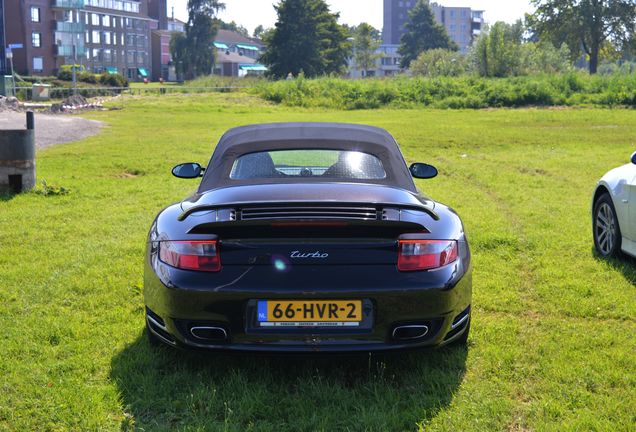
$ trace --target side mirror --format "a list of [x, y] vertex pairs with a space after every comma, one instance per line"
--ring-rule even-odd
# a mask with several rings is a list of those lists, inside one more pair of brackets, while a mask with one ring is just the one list
[[636, 152], [634, 152], [631, 157], [631, 162], [632, 164], [636, 164]]
[[411, 165], [409, 170], [414, 178], [423, 179], [432, 179], [438, 175], [438, 170], [433, 166], [428, 164], [422, 163], [415, 163]]
[[204, 169], [200, 164], [196, 163], [183, 163], [185, 164], [180, 164], [176, 166], [172, 169], [172, 173], [175, 177], [185, 179], [191, 179], [196, 178], [201, 176], [204, 170]]

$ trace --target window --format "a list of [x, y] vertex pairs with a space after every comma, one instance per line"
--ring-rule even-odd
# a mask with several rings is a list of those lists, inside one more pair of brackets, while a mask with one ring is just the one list
[[103, 33], [104, 39], [104, 44], [110, 45], [111, 43], [111, 33], [109, 32], [105, 32]]
[[34, 22], [40, 22], [40, 8], [36, 7], [32, 7], [30, 8], [31, 16], [31, 21]]
[[93, 30], [92, 33], [92, 42], [93, 44], [97, 44], [101, 43], [100, 34], [101, 33], [97, 30]]
[[386, 173], [380, 160], [375, 156], [365, 153], [353, 151], [306, 149], [297, 150], [277, 150], [247, 154], [239, 157], [234, 163], [229, 177], [235, 180], [276, 178], [281, 179], [295, 179], [302, 178], [308, 180], [314, 179], [319, 181], [326, 178], [379, 180], [386, 178]]
[[102, 22], [104, 27], [110, 27], [110, 16], [106, 15], [105, 14], [102, 18]]
[[33, 32], [32, 35], [32, 46], [37, 48], [40, 47], [41, 47], [41, 33]]
[[85, 43], [90, 43], [90, 36], [89, 32], [85, 32]]
[[99, 15], [97, 14], [92, 14], [91, 17], [91, 24], [94, 26], [99, 26], [100, 24]]
[[108, 62], [109, 64], [112, 60], [111, 51], [110, 49], [104, 49], [103, 52], [103, 58], [104, 62]]
[[43, 57], [33, 57], [32, 66], [33, 64], [33, 71], [39, 71], [39, 72], [43, 70]]
[[112, 34], [112, 43], [113, 45], [117, 45], [117, 35], [114, 31]]

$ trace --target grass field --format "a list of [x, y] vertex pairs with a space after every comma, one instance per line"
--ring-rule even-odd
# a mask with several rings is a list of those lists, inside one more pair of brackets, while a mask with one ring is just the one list
[[[4, 335], [0, 357], [0, 430], [231, 430], [284, 430], [569, 431], [632, 431], [636, 429], [636, 272], [633, 259], [605, 261], [593, 255], [589, 209], [594, 184], [605, 171], [626, 162], [636, 146], [636, 110], [542, 109], [462, 111], [404, 110], [331, 111], [272, 106], [244, 94], [129, 98], [121, 110], [89, 114], [110, 124], [100, 135], [80, 142], [57, 146], [38, 153], [38, 177], [47, 181], [50, 191], [0, 198], [0, 327]], [[171, 178], [169, 169], [178, 162], [206, 162], [216, 141], [227, 128], [248, 123], [299, 120], [365, 123], [385, 127], [397, 137], [409, 162], [423, 161], [435, 164], [442, 174], [436, 179], [417, 183], [428, 195], [454, 207], [463, 217], [474, 254], [474, 318], [468, 347], [382, 357], [320, 358], [281, 358], [191, 354], [149, 347], [143, 332], [142, 266], [145, 236], [153, 217], [162, 207], [187, 195], [196, 184]], [[58, 186], [70, 192], [56, 195]]]

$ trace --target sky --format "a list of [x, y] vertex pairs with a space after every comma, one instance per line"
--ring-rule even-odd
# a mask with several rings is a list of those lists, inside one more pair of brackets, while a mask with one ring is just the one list
[[[276, 21], [276, 15], [273, 5], [279, 1], [265, 0], [224, 0], [226, 9], [220, 13], [220, 18], [227, 22], [234, 21], [244, 26], [251, 32], [257, 26], [272, 27]], [[492, 23], [499, 21], [513, 22], [517, 19], [522, 18], [524, 14], [533, 10], [528, 0], [437, 0], [436, 2], [444, 6], [457, 6], [470, 7], [476, 10], [484, 10], [486, 22]], [[340, 23], [345, 23], [351, 25], [355, 25], [366, 21], [381, 31], [383, 23], [383, 0], [326, 0], [333, 12], [340, 12]], [[187, 22], [187, 15], [186, 8], [187, 0], [168, 0], [169, 14], [173, 5], [176, 17]]]

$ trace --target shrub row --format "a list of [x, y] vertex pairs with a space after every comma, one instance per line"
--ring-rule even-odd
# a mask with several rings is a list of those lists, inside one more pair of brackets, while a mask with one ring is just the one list
[[420, 106], [455, 109], [472, 109], [496, 107], [551, 106], [596, 105], [605, 106], [636, 106], [636, 74], [603, 76], [589, 76], [584, 73], [573, 72], [568, 74], [503, 78], [482, 78], [471, 76], [428, 78], [418, 77], [400, 77], [379, 79], [349, 80], [334, 78], [306, 79], [301, 77], [294, 80], [272, 82], [263, 80], [255, 85], [254, 91], [264, 99], [274, 103], [300, 107], [319, 107], [343, 109], [373, 109], [386, 106], [399, 107], [413, 107]]
[[[95, 74], [85, 71], [79, 71], [76, 73], [78, 81], [93, 84], [98, 84], [113, 87], [128, 87], [129, 85], [128, 80], [120, 74], [110, 74], [105, 72], [101, 74]], [[72, 71], [67, 69], [63, 69], [59, 71], [57, 78], [64, 81], [72, 81]]]

